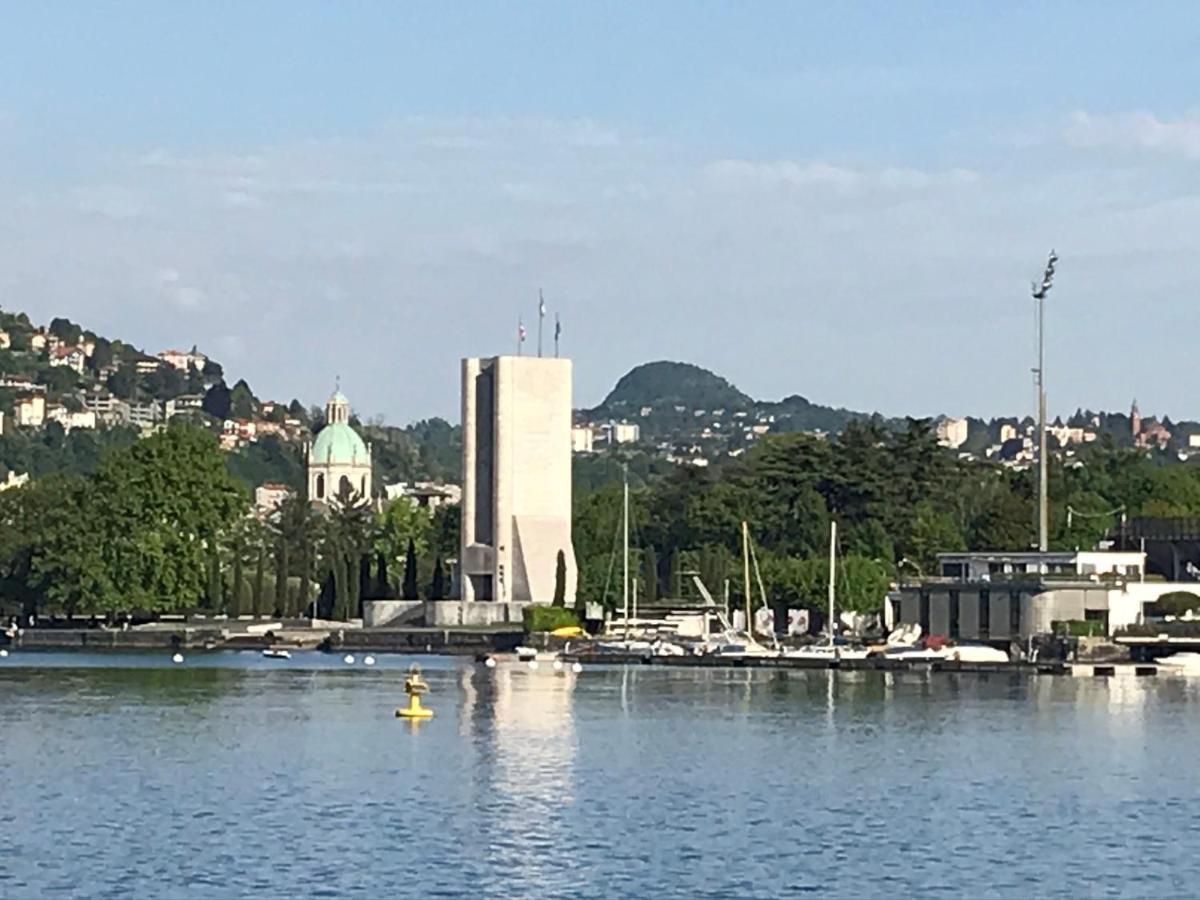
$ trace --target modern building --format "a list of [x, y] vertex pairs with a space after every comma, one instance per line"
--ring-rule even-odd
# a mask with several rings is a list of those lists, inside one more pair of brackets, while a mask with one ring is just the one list
[[157, 354], [157, 359], [163, 363], [185, 373], [193, 369], [202, 371], [207, 361], [207, 357], [193, 348], [190, 352], [173, 349], [165, 350]]
[[69, 368], [79, 374], [83, 373], [87, 358], [83, 349], [79, 347], [58, 346], [50, 355], [49, 364], [53, 367], [64, 367]]
[[615, 422], [610, 424], [610, 441], [617, 444], [632, 443], [638, 442], [640, 438], [640, 427], [638, 424], [623, 422]]
[[967, 442], [969, 430], [969, 424], [967, 418], [955, 417], [947, 417], [939, 420], [936, 426], [936, 439], [941, 446], [957, 449]]
[[255, 511], [262, 517], [268, 516], [276, 510], [292, 492], [291, 488], [284, 484], [267, 482], [255, 488]]
[[574, 426], [571, 431], [571, 447], [573, 453], [591, 453], [594, 448], [594, 433], [593, 428], [589, 425]]
[[501, 603], [548, 603], [554, 600], [558, 570], [563, 569], [565, 603], [574, 604], [577, 574], [571, 534], [572, 498], [572, 443], [571, 362], [565, 359], [503, 356], [462, 361], [463, 473], [460, 591], [463, 602], [490, 601]]
[[311, 503], [327, 505], [345, 494], [368, 499], [372, 497], [372, 464], [371, 449], [350, 425], [350, 405], [348, 399], [338, 390], [327, 401], [325, 409], [326, 423], [306, 450], [308, 493]]
[[903, 584], [889, 595], [885, 609], [885, 623], [889, 626], [918, 624], [926, 634], [940, 634], [952, 640], [969, 640], [1002, 644], [1052, 632], [1056, 622], [1098, 622], [1105, 635], [1144, 621], [1145, 607], [1162, 596], [1182, 589], [1179, 583], [1144, 580], [1145, 553], [1088, 551], [1082, 552], [959, 553], [938, 555], [940, 575], [919, 578]]
[[32, 393], [18, 398], [14, 410], [14, 417], [16, 425], [20, 427], [41, 427], [45, 421], [46, 409], [45, 396], [41, 393]]
[[394, 484], [384, 485], [383, 490], [384, 499], [389, 501], [404, 497], [413, 502], [417, 507], [433, 511], [443, 506], [457, 506], [461, 503], [462, 489], [459, 485], [434, 482], [401, 482]]

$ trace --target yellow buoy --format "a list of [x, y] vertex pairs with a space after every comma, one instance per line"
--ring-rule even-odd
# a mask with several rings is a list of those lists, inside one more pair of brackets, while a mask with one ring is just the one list
[[421, 679], [419, 666], [414, 663], [410, 668], [404, 687], [409, 699], [407, 706], [397, 709], [395, 715], [400, 718], [417, 719], [426, 719], [433, 717], [434, 711], [421, 705], [421, 696], [428, 692], [428, 685]]

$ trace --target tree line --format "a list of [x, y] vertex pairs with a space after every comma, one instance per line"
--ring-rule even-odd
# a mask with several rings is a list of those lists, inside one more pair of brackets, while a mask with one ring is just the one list
[[[898, 571], [932, 574], [939, 551], [1028, 550], [1036, 545], [1036, 472], [963, 459], [937, 444], [931, 420], [911, 418], [898, 430], [870, 420], [852, 420], [839, 435], [827, 438], [803, 433], [768, 435], [744, 455], [704, 468], [676, 467], [664, 474], [640, 471], [631, 476], [631, 522], [633, 567], [642, 598], [695, 598], [691, 575], [698, 575], [718, 599], [728, 580], [731, 597], [740, 604], [744, 595], [739, 523], [748, 521], [768, 599], [775, 606], [825, 608], [830, 520], [839, 524], [838, 596], [843, 608], [875, 612]], [[1165, 465], [1160, 455], [1118, 447], [1104, 437], [1064, 460], [1054, 459], [1050, 471], [1051, 549], [1087, 549], [1120, 525], [1123, 516], [1200, 516], [1200, 466], [1190, 462]], [[601, 487], [576, 492], [574, 534], [581, 598], [619, 602], [621, 591], [619, 549], [621, 482], [610, 479]]]
[[102, 449], [99, 462], [88, 471], [52, 473], [0, 494], [0, 605], [8, 614], [98, 616], [192, 612], [350, 618], [361, 614], [363, 600], [388, 597], [439, 598], [448, 594], [450, 578], [445, 561], [457, 546], [457, 510], [440, 510], [435, 515], [401, 499], [378, 511], [369, 500], [347, 493], [322, 514], [297, 491], [268, 516], [253, 515], [247, 487], [230, 473], [229, 460], [210, 431], [185, 425], [174, 425], [147, 438]]

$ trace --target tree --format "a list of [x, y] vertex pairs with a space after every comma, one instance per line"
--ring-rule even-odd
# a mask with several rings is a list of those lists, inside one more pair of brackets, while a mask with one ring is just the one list
[[254, 417], [258, 403], [245, 379], [240, 379], [234, 386], [230, 394], [230, 416], [239, 419], [249, 419]]
[[223, 375], [223, 368], [219, 363], [209, 357], [205, 362], [202, 368], [202, 373], [206, 379], [222, 379]]
[[437, 601], [445, 599], [446, 590], [442, 559], [439, 555], [435, 561], [428, 599]]
[[659, 576], [657, 556], [653, 546], [648, 546], [643, 553], [643, 579], [645, 584], [644, 595], [644, 601], [646, 605], [651, 606], [657, 603], [659, 595]]
[[274, 588], [275, 592], [274, 601], [276, 614], [284, 618], [290, 617], [292, 613], [288, 580], [289, 572], [289, 562], [288, 541], [281, 536], [277, 536], [275, 542], [275, 577]]
[[552, 605], [561, 607], [565, 605], [566, 580], [567, 574], [564, 550], [559, 549], [556, 557], [555, 584]]
[[265, 595], [264, 587], [265, 575], [266, 553], [265, 545], [259, 543], [257, 547], [257, 554], [252, 597], [252, 613], [256, 618], [262, 615], [264, 611]]
[[108, 376], [106, 385], [110, 393], [118, 399], [128, 401], [134, 398], [137, 388], [137, 379], [136, 372], [130, 367], [124, 366]]
[[410, 540], [407, 549], [402, 596], [404, 600], [419, 600], [417, 581], [417, 558], [414, 541]]
[[[417, 556], [423, 557], [429, 552], [433, 526], [428, 510], [420, 507], [407, 497], [399, 497], [394, 500], [377, 516], [373, 531], [373, 549], [376, 554], [381, 554], [387, 561], [390, 570], [399, 572], [411, 544]], [[442, 556], [445, 549], [438, 547], [437, 553]]]
[[207, 413], [217, 419], [223, 421], [230, 418], [231, 402], [231, 393], [222, 379], [214, 384], [207, 392], [202, 403], [202, 409]]
[[82, 328], [66, 318], [57, 317], [52, 319], [48, 327], [48, 332], [57, 337], [66, 345], [73, 346], [77, 345], [82, 337]]

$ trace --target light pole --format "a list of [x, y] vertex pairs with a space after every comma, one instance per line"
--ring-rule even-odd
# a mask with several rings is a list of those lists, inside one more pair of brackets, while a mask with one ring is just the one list
[[1048, 551], [1048, 470], [1046, 428], [1046, 399], [1044, 375], [1044, 300], [1052, 286], [1057, 257], [1053, 249], [1049, 255], [1041, 282], [1033, 282], [1032, 295], [1037, 305], [1038, 335], [1038, 363], [1035, 370], [1036, 376], [1038, 411], [1038, 443], [1039, 473], [1038, 496], [1038, 551], [1044, 553]]

